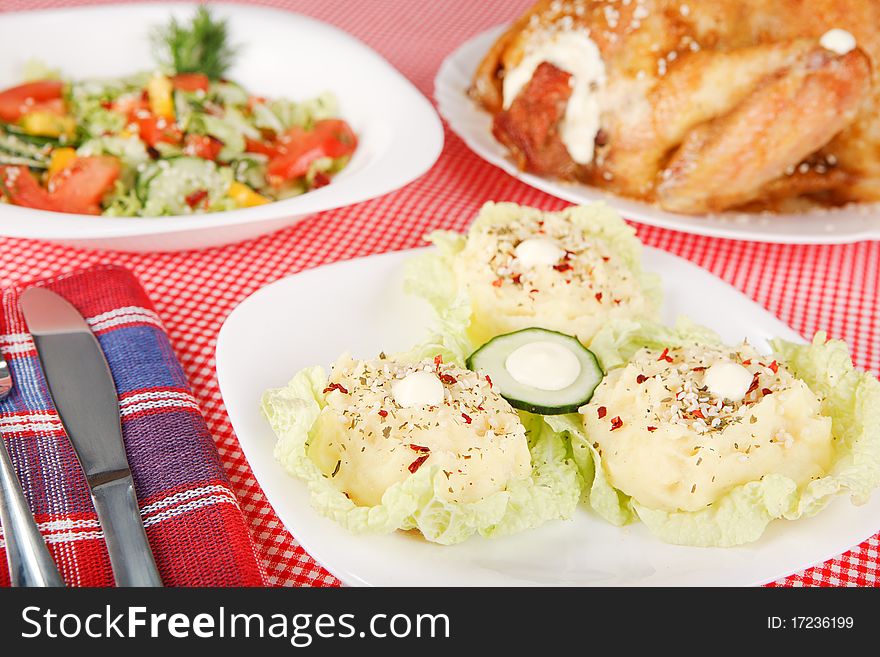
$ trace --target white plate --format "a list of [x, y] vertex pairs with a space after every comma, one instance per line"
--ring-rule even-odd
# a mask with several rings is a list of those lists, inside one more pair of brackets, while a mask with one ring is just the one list
[[[216, 358], [220, 390], [237, 436], [256, 477], [283, 523], [313, 557], [347, 585], [749, 585], [770, 581], [839, 554], [875, 533], [880, 525], [880, 494], [863, 507], [853, 507], [847, 499], [837, 499], [818, 516], [793, 522], [775, 521], [756, 544], [732, 549], [689, 548], [663, 544], [639, 524], [620, 529], [605, 522], [583, 507], [571, 522], [551, 522], [538, 529], [499, 539], [473, 539], [453, 547], [436, 546], [411, 535], [355, 536], [313, 511], [304, 482], [290, 477], [272, 457], [275, 437], [257, 406], [265, 388], [282, 386], [301, 368], [316, 364], [329, 365], [346, 349], [357, 357], [374, 357], [380, 350], [393, 351], [406, 349], [426, 336], [430, 313], [425, 303], [402, 292], [402, 263], [414, 253], [409, 251], [374, 256], [326, 266], [285, 278], [256, 292], [235, 309], [220, 330]], [[745, 337], [762, 350], [772, 336], [800, 340], [794, 332], [735, 289], [691, 263], [656, 249], [645, 249], [645, 267], [661, 273], [667, 294], [663, 319], [670, 321], [681, 313], [717, 329], [726, 341], [738, 341]]]
[[465, 94], [477, 65], [504, 28], [496, 27], [465, 43], [445, 59], [435, 79], [435, 95], [439, 110], [452, 129], [480, 157], [529, 185], [557, 197], [576, 203], [584, 203], [600, 200], [608, 200], [626, 217], [645, 224], [696, 234], [741, 240], [786, 243], [845, 243], [880, 238], [880, 204], [865, 204], [813, 213], [768, 215], [730, 213], [711, 216], [690, 216], [667, 212], [648, 204], [611, 194], [595, 187], [549, 179], [520, 171], [508, 157], [506, 149], [491, 135], [491, 117]]
[[[430, 103], [384, 59], [353, 37], [324, 23], [289, 12], [236, 5], [211, 5], [214, 13], [229, 20], [232, 41], [243, 46], [229, 75], [259, 95], [306, 99], [329, 89], [339, 98], [341, 114], [359, 135], [359, 146], [349, 165], [330, 185], [293, 199], [252, 208], [197, 216], [149, 218], [109, 218], [52, 213], [0, 204], [0, 235], [57, 241], [91, 247], [140, 251], [200, 248], [238, 241], [290, 225], [308, 215], [370, 199], [400, 188], [426, 172], [438, 158], [443, 144], [442, 126]], [[70, 78], [119, 76], [154, 67], [149, 41], [150, 29], [163, 24], [171, 17], [188, 18], [198, 5], [180, 3], [91, 7], [4, 14], [0, 23], [0, 89], [20, 83], [24, 62], [37, 57]]]

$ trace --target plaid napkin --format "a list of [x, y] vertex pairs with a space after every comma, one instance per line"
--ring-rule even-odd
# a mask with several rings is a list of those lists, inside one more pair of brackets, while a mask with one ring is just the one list
[[[157, 314], [137, 279], [124, 268], [103, 266], [36, 282], [64, 296], [86, 317], [106, 354], [119, 394], [124, 439], [145, 527], [165, 586], [232, 586], [263, 585], [263, 579], [241, 510], [225, 476], [212, 439]], [[68, 586], [108, 586], [114, 583], [101, 529], [79, 464], [51, 402], [32, 341], [17, 305], [22, 286], [4, 291], [0, 321], [0, 349], [10, 365], [15, 386], [8, 400], [0, 404], [0, 426], [34, 515]], [[0, 532], [0, 585], [10, 585], [3, 536]]]

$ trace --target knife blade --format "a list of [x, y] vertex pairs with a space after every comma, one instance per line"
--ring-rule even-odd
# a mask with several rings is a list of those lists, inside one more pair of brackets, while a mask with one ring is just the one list
[[140, 516], [131, 472], [124, 448], [117, 392], [108, 363], [97, 339], [81, 314], [63, 297], [47, 289], [34, 287], [26, 290], [20, 295], [20, 307], [35, 342], [38, 355], [51, 397], [84, 472], [104, 535], [115, 581], [118, 586], [162, 586]]

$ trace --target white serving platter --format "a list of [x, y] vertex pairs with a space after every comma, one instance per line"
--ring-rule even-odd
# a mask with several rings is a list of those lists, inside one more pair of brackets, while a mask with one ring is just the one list
[[800, 244], [831, 244], [880, 239], [880, 204], [857, 204], [844, 208], [797, 214], [760, 214], [724, 213], [708, 216], [693, 216], [667, 212], [649, 204], [615, 195], [601, 189], [582, 184], [566, 182], [522, 172], [508, 156], [506, 150], [491, 134], [491, 117], [469, 98], [466, 93], [477, 65], [505, 27], [495, 27], [464, 43], [444, 60], [435, 79], [435, 97], [440, 112], [453, 131], [480, 157], [529, 185], [559, 198], [579, 204], [602, 200], [609, 202], [626, 218], [645, 224], [695, 234], [748, 241]]
[[[306, 484], [289, 476], [273, 457], [274, 435], [258, 408], [264, 389], [282, 386], [302, 367], [320, 364], [326, 367], [347, 350], [357, 357], [373, 357], [381, 350], [392, 352], [408, 348], [428, 335], [431, 315], [427, 304], [402, 292], [402, 267], [413, 251], [403, 251], [333, 264], [285, 278], [254, 293], [233, 311], [221, 329], [217, 346], [217, 371], [224, 402], [241, 445], [259, 483], [285, 526], [311, 555], [347, 585], [467, 586], [497, 585], [754, 585], [771, 581], [840, 554], [875, 533], [880, 527], [880, 494], [863, 507], [852, 506], [847, 499], [837, 499], [814, 518], [774, 522], [757, 543], [737, 548], [692, 548], [663, 544], [638, 523], [621, 529], [606, 523], [586, 508], [579, 508], [573, 520], [550, 522], [535, 530], [499, 539], [471, 539], [457, 546], [437, 546], [408, 533], [379, 536], [356, 536], [312, 510]], [[661, 275], [666, 293], [662, 317], [668, 322], [683, 314], [716, 329], [730, 343], [746, 338], [760, 349], [767, 349], [769, 337], [802, 340], [790, 328], [728, 284], [689, 262], [656, 249], [645, 248], [644, 267]]]

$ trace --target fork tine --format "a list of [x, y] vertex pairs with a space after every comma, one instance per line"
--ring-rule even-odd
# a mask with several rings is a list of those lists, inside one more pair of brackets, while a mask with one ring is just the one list
[[[3, 437], [0, 433], [0, 522], [3, 526], [8, 566], [13, 586], [64, 586], [64, 582], [50, 554], [28, 505], [16, 473]], [[7, 398], [13, 386], [13, 382], [10, 370], [6, 361], [0, 353], [0, 401]]]

